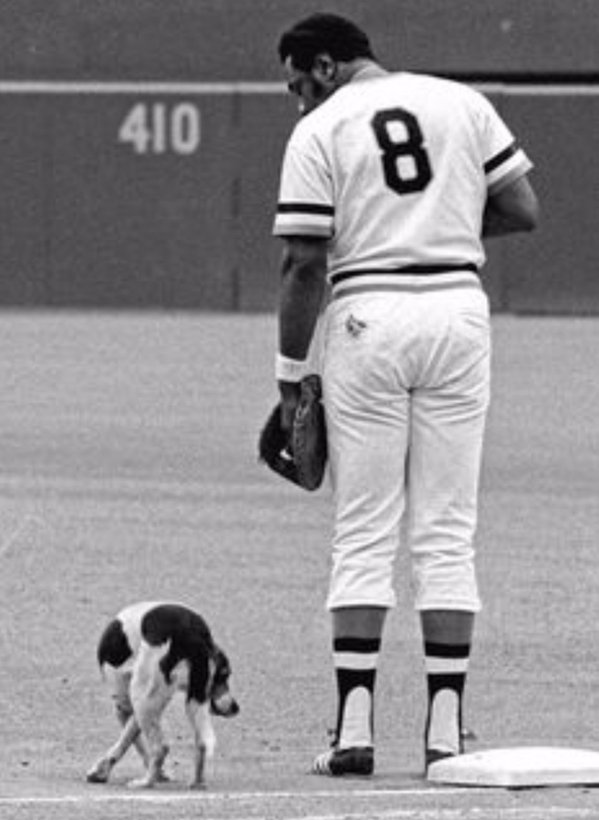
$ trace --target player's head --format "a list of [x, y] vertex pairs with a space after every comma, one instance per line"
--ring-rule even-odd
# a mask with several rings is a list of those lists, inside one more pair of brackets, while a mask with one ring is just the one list
[[343, 66], [351, 64], [358, 60], [375, 60], [368, 37], [357, 25], [344, 17], [327, 13], [316, 13], [300, 21], [282, 35], [279, 42], [278, 51], [286, 72], [290, 91], [299, 97], [301, 113], [307, 113], [322, 102], [349, 79], [351, 72], [343, 71]]

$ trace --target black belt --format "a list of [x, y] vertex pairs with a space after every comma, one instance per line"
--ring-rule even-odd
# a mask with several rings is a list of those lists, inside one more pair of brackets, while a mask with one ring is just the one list
[[431, 275], [458, 272], [470, 271], [478, 274], [478, 266], [470, 262], [456, 264], [424, 264], [408, 265], [390, 269], [361, 269], [337, 273], [332, 275], [330, 279], [331, 284], [334, 285], [351, 278], [369, 275]]

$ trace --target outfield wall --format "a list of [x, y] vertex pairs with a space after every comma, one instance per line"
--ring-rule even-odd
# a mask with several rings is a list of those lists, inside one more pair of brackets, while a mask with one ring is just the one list
[[[157, 307], [262, 310], [274, 307], [279, 247], [270, 234], [282, 149], [297, 114], [281, 83], [271, 49], [281, 29], [315, 4], [296, 0], [114, 0], [21, 0], [0, 7], [0, 172], [5, 193], [0, 202], [0, 304], [106, 307]], [[326, 7], [349, 13], [370, 30], [378, 53], [389, 66], [435, 71], [473, 81], [492, 98], [536, 164], [534, 181], [543, 205], [543, 227], [533, 235], [489, 243], [489, 261], [484, 274], [495, 310], [599, 313], [599, 234], [596, 215], [599, 190], [599, 163], [595, 146], [599, 129], [599, 5], [593, 0], [530, 0], [526, 3], [474, 0], [402, 2], [403, 21], [397, 18], [397, 2], [329, 2]]]
[[517, 74], [578, 76], [599, 75], [598, 33], [599, 20], [596, 0], [6, 0], [0, 4], [0, 76], [5, 79], [137, 80], [268, 81], [277, 79], [276, 43], [280, 32], [303, 15], [324, 9], [349, 15], [368, 30], [379, 58], [392, 67], [436, 72], [507, 75]]

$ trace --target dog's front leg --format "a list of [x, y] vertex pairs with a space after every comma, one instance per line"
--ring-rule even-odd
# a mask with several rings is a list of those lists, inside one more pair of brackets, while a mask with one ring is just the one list
[[108, 781], [111, 772], [114, 767], [122, 758], [135, 740], [139, 735], [140, 729], [134, 714], [128, 718], [117, 741], [92, 767], [87, 773], [87, 781], [91, 783], [104, 783]]
[[194, 771], [189, 786], [193, 788], [205, 788], [206, 778], [210, 779], [212, 775], [213, 760], [216, 743], [216, 739], [211, 719], [209, 702], [200, 704], [195, 699], [189, 699], [186, 704], [186, 713], [193, 731], [195, 752], [194, 759]]

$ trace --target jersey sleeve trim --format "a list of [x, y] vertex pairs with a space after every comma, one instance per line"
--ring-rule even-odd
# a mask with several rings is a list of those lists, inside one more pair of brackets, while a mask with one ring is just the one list
[[313, 203], [292, 202], [290, 203], [279, 203], [277, 207], [277, 214], [301, 213], [308, 214], [328, 215], [332, 216], [334, 213], [334, 207], [329, 205]]
[[515, 140], [506, 148], [484, 163], [484, 170], [486, 174], [490, 173], [515, 154], [518, 149]]
[[334, 207], [326, 204], [302, 202], [280, 202], [277, 207], [277, 211], [274, 226], [273, 233], [278, 236], [293, 235], [311, 235], [328, 238], [332, 237], [333, 229]]
[[516, 178], [526, 173], [532, 168], [532, 164], [522, 149], [514, 141], [504, 149], [488, 160], [484, 164], [484, 170], [487, 181], [487, 186], [489, 190], [495, 191], [512, 181]]
[[488, 190], [489, 194], [495, 194], [506, 186], [530, 171], [534, 165], [526, 157], [525, 162], [513, 167], [499, 179], [492, 184], [488, 186]]

